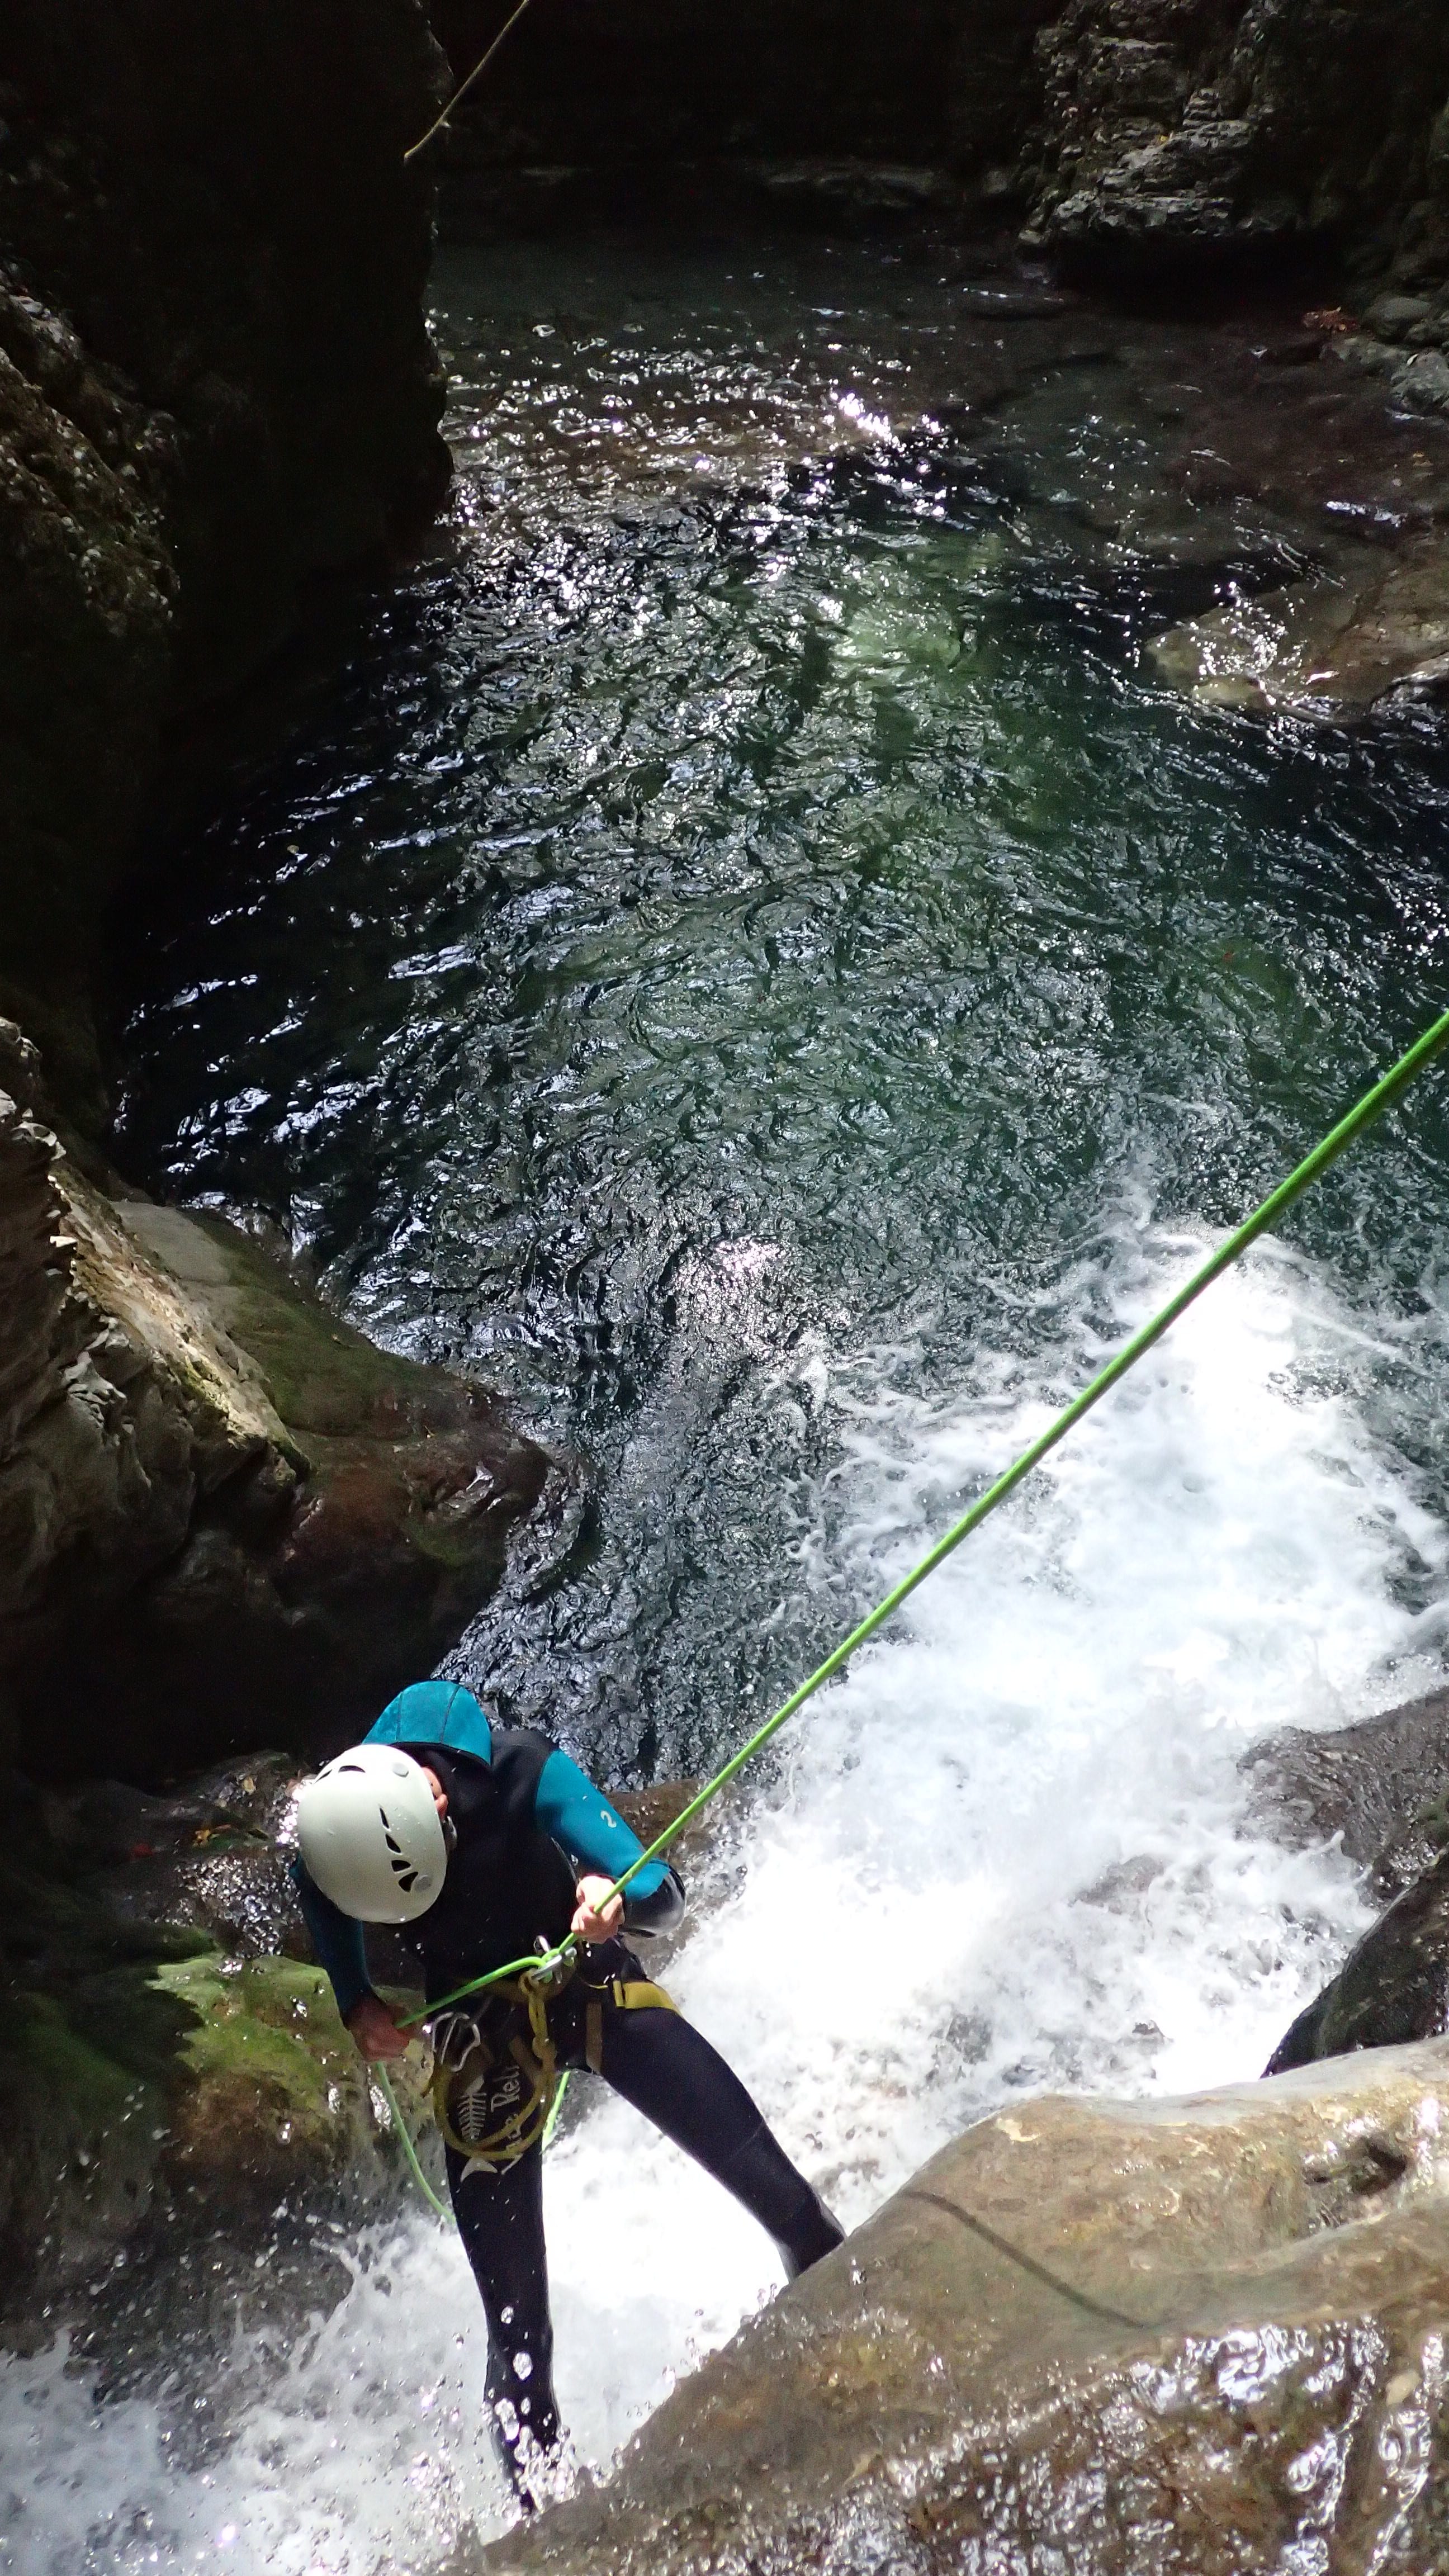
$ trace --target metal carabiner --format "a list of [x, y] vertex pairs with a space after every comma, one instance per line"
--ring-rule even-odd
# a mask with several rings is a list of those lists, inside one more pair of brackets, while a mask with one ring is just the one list
[[462, 2011], [442, 2011], [426, 2025], [435, 2062], [455, 2072], [472, 2052], [481, 2046], [481, 2035], [476, 2021]]

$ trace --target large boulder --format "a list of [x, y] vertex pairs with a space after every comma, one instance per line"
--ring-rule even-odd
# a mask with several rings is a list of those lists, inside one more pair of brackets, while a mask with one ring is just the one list
[[1240, 1767], [1249, 1785], [1254, 1822], [1277, 1838], [1301, 1849], [1338, 1838], [1346, 1855], [1366, 1870], [1371, 1887], [1382, 1899], [1398, 1895], [1433, 1863], [1449, 1838], [1449, 1689], [1442, 1689], [1338, 1729], [1287, 1729], [1250, 1750]]
[[[1161, 676], [1201, 704], [1332, 720], [1364, 714], [1385, 700], [1437, 693], [1449, 685], [1449, 545], [1435, 532], [1419, 537], [1392, 557], [1374, 549], [1339, 550], [1339, 559], [1322, 573], [1252, 599], [1239, 600], [1170, 631], [1152, 644], [1148, 658]], [[1449, 383], [1449, 363], [1434, 354]]]
[[935, 2158], [868, 2223], [682, 2384], [636, 2436], [611, 2481], [478, 2553], [492, 2576], [741, 2570], [767, 2576], [823, 2566], [835, 2576], [1039, 2576], [1046, 2567], [1082, 2576], [1234, 2576], [1317, 2567], [1436, 2570], [1445, 2563], [1449, 2486], [1442, 2435], [1444, 2341], [1449, 2328], [1449, 2048], [1434, 2043], [1340, 2062], [1276, 2081], [1150, 2104], [1040, 2098], [979, 2124]]
[[227, 1223], [108, 1194], [83, 1174], [41, 1116], [34, 1051], [0, 1027], [0, 1261], [0, 1680], [11, 1702], [12, 1756], [37, 1775], [187, 1769], [265, 1734], [294, 1750], [326, 1752], [358, 1732], [397, 1686], [434, 1667], [500, 1578], [510, 1530], [540, 1502], [550, 1464], [481, 1387], [383, 1352], [331, 1310], [272, 1253]]

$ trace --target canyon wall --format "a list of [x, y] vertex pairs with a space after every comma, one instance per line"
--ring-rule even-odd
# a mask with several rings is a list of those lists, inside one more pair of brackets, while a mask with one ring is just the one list
[[[355, 1579], [373, 1535], [414, 1607], [394, 1622], [396, 1660], [438, 1653], [496, 1574], [503, 1528], [538, 1496], [544, 1463], [468, 1391], [361, 1385], [344, 1396], [332, 1354], [353, 1349], [292, 1278], [284, 1261], [217, 1226], [168, 1227], [96, 1152], [107, 1113], [96, 999], [110, 909], [122, 881], [136, 885], [158, 784], [260, 671], [273, 667], [322, 591], [370, 571], [427, 524], [446, 487], [440, 385], [422, 314], [440, 176], [452, 219], [514, 225], [550, 213], [690, 206], [704, 216], [741, 200], [819, 220], [925, 219], [945, 235], [987, 218], [1025, 233], [1047, 256], [1110, 278], [1265, 256], [1347, 262], [1330, 291], [1353, 295], [1369, 326], [1351, 339], [1393, 398], [1449, 407], [1449, 17], [1432, 0], [916, 0], [895, 12], [749, 0], [726, 28], [695, 0], [661, 18], [638, 1], [539, 0], [461, 114], [456, 134], [410, 164], [403, 153], [498, 27], [482, 0], [14, 0], [0, 28], [0, 1008], [41, 1048], [43, 1079], [18, 1037], [7, 1061], [5, 1256], [18, 1283], [1, 1352], [0, 1520], [10, 1536], [0, 1668], [26, 1729], [63, 1683], [72, 1709], [99, 1657], [110, 1677], [111, 1750], [135, 1749], [148, 1676], [204, 1678], [217, 1722], [195, 1752], [232, 1742], [241, 1719], [230, 1675], [253, 1653], [299, 1742], [324, 1669], [350, 1675], [331, 1705], [338, 1722], [391, 1676], [378, 1629], [375, 1654], [346, 1652], [347, 1621], [321, 1597]], [[395, 1403], [434, 1464], [387, 1505], [324, 1443], [382, 1439]], [[487, 1546], [443, 1541], [470, 1488], [470, 1442], [494, 1443]], [[228, 1341], [224, 1399], [192, 1384], [163, 1313]], [[322, 1538], [356, 1497], [344, 1581]], [[246, 1357], [241, 1322], [272, 1318], [266, 1365]], [[299, 1373], [278, 1317], [312, 1357]]]
[[153, 1206], [104, 1164], [105, 1089], [97, 1028], [111, 903], [145, 861], [145, 816], [186, 742], [298, 634], [322, 588], [373, 574], [431, 521], [448, 485], [439, 378], [424, 319], [434, 183], [402, 154], [436, 110], [444, 66], [419, 0], [173, 0], [13, 0], [0, 21], [0, 866], [0, 1327], [0, 1746], [34, 1773], [183, 1768], [259, 1736], [310, 1750], [357, 1730], [395, 1686], [434, 1664], [499, 1577], [509, 1528], [538, 1501], [548, 1464], [480, 1389], [387, 1358], [320, 1305], [275, 1248]]
[[12, 1025], [0, 1021], [0, 1691], [9, 1691], [11, 1757], [42, 1779], [91, 1770], [154, 1778], [261, 1740], [320, 1755], [357, 1736], [400, 1682], [431, 1670], [501, 1575], [509, 1533], [541, 1500], [549, 1463], [484, 1390], [378, 1350], [292, 1276], [282, 1252], [213, 1217], [199, 1218], [90, 1181], [47, 1123], [36, 1052]]
[[258, 0], [243, 11], [217, 0], [12, 0], [0, 23], [0, 847], [6, 853], [0, 999], [44, 1043], [49, 1076], [71, 1108], [97, 1125], [104, 1114], [88, 996], [109, 893], [130, 858], [168, 736], [249, 678], [295, 631], [311, 585], [375, 561], [430, 517], [446, 487], [439, 384], [422, 312], [433, 217], [430, 178], [401, 154], [434, 111], [442, 65], [420, 0]]

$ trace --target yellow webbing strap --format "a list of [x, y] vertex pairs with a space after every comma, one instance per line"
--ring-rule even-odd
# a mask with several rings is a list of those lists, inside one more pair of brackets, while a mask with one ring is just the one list
[[[623, 2010], [658, 2009], [677, 2011], [674, 2001], [661, 1986], [645, 1980], [615, 1980], [604, 1990], [611, 1994], [615, 2008]], [[602, 2075], [603, 2025], [603, 2004], [601, 1991], [591, 1996], [586, 2011], [585, 2042], [586, 2062], [592, 2071]]]
[[614, 1980], [612, 1987], [613, 2000], [617, 2008], [628, 2010], [655, 2008], [671, 2011], [678, 2010], [671, 1997], [658, 1985], [644, 1980], [626, 1981]]

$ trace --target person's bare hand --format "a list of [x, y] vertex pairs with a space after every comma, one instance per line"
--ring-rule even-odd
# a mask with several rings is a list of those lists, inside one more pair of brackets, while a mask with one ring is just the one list
[[623, 1898], [617, 1894], [611, 1897], [601, 1913], [598, 1909], [613, 1884], [607, 1877], [593, 1875], [581, 1877], [576, 1886], [577, 1903], [571, 1925], [572, 1934], [591, 1944], [603, 1942], [617, 1933], [623, 1914]]
[[436, 1811], [441, 1822], [446, 1818], [448, 1811], [448, 1796], [437, 1773], [430, 1766], [422, 1765], [423, 1774], [430, 1787]]
[[409, 2042], [409, 2035], [398, 2028], [393, 2011], [376, 1995], [366, 1995], [349, 2012], [346, 2025], [362, 2055], [369, 2060], [394, 2059], [405, 2055]]

